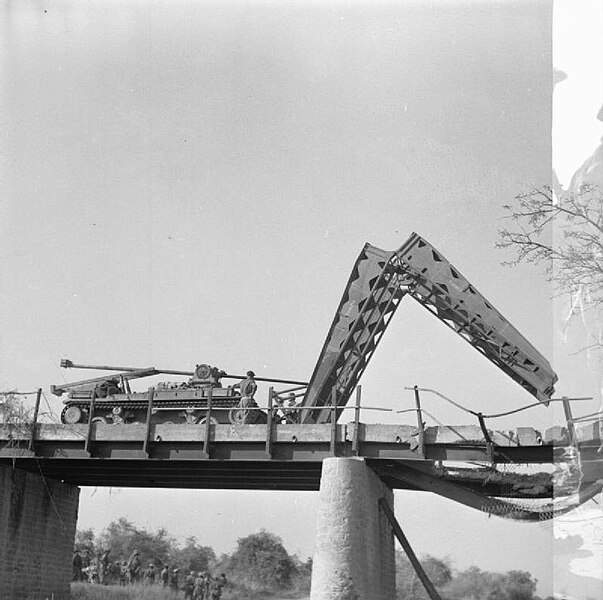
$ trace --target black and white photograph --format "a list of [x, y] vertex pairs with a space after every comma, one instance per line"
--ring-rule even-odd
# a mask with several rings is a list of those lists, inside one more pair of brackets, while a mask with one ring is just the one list
[[0, 600], [603, 600], [603, 2], [595, 0], [0, 0]]

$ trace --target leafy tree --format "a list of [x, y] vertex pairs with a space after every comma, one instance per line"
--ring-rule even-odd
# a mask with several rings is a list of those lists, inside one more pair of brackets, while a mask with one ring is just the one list
[[195, 572], [204, 571], [209, 571], [216, 563], [216, 555], [211, 547], [198, 545], [196, 537], [192, 536], [186, 539], [185, 544], [183, 548], [177, 548], [173, 549], [170, 558], [171, 563], [177, 565], [186, 572], [195, 571]]
[[538, 582], [533, 579], [530, 573], [523, 571], [510, 571], [505, 574], [485, 572], [473, 566], [465, 571], [459, 573], [451, 579], [448, 585], [444, 588], [445, 596], [451, 600], [538, 600], [534, 593]]
[[475, 566], [473, 566], [465, 571], [459, 573], [455, 576], [446, 589], [447, 595], [451, 600], [480, 600], [484, 599], [493, 600], [508, 600], [501, 593], [501, 583], [502, 576], [497, 576], [483, 571]]
[[312, 557], [308, 557], [305, 561], [301, 560], [297, 555], [293, 555], [292, 559], [294, 563], [295, 567], [297, 571], [300, 576], [306, 576], [311, 577], [313, 561]]
[[[399, 550], [396, 553], [396, 578], [397, 600], [428, 600], [429, 596], [405, 553]], [[421, 559], [422, 566], [430, 580], [436, 588], [441, 588], [447, 585], [452, 579], [452, 572], [447, 560], [442, 560], [431, 556], [427, 556]]]
[[95, 534], [93, 529], [85, 529], [76, 531], [74, 547], [74, 550], [78, 551], [83, 554], [87, 553], [91, 556], [95, 554]]
[[504, 586], [508, 600], [533, 600], [535, 591], [536, 591], [537, 581], [533, 579], [529, 572], [517, 570], [513, 570], [506, 573], [504, 580]]
[[428, 577], [436, 588], [440, 588], [445, 586], [452, 580], [452, 572], [449, 563], [447, 559], [444, 560], [428, 555], [421, 560], [422, 565]]
[[309, 557], [304, 561], [300, 559], [297, 555], [293, 555], [292, 559], [295, 567], [295, 573], [292, 579], [292, 584], [298, 591], [310, 592], [311, 583], [312, 565], [313, 562], [311, 557]]
[[230, 568], [231, 575], [238, 579], [253, 589], [281, 589], [290, 586], [292, 578], [296, 573], [295, 561], [289, 556], [280, 539], [275, 535], [264, 530], [238, 540], [236, 551], [231, 555]]
[[126, 560], [135, 550], [139, 551], [141, 561], [144, 566], [149, 563], [160, 564], [166, 564], [175, 547], [175, 541], [163, 528], [152, 534], [143, 529], [138, 528], [125, 518], [121, 518], [117, 521], [111, 522], [101, 535], [98, 542], [99, 549], [106, 548], [111, 549], [112, 560]]

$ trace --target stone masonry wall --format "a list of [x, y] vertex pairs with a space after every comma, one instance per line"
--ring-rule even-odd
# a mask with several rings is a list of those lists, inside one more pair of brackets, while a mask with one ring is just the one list
[[395, 597], [395, 560], [393, 531], [378, 505], [379, 498], [384, 497], [393, 509], [393, 491], [383, 484], [362, 459], [346, 458], [330, 458], [323, 461], [320, 492], [318, 521], [313, 564], [311, 600], [390, 600]]
[[9, 467], [0, 466], [0, 599], [15, 600], [61, 600], [69, 598], [69, 586], [72, 573], [71, 563], [78, 510], [79, 488]]

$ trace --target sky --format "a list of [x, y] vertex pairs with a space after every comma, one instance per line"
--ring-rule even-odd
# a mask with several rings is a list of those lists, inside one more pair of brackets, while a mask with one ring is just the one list
[[[0, 294], [0, 387], [25, 391], [87, 376], [59, 369], [59, 361], [190, 370], [203, 361], [238, 374], [252, 368], [259, 377], [308, 379], [355, 260], [365, 242], [395, 250], [414, 230], [431, 242], [551, 361], [559, 376], [557, 396], [594, 396], [577, 414], [595, 411], [601, 399], [599, 373], [565, 348], [562, 306], [556, 306], [543, 273], [530, 266], [507, 268], [499, 263], [510, 258], [495, 247], [498, 229], [505, 225], [502, 206], [519, 193], [550, 182], [552, 154], [552, 6], [550, 2], [247, 2], [26, 0], [0, 3], [0, 243], [3, 290]], [[318, 493], [82, 489], [79, 526], [101, 530], [120, 515], [152, 530], [162, 526], [182, 539], [190, 534], [220, 552], [231, 552], [238, 539], [263, 527], [280, 535], [289, 551], [311, 555]], [[533, 398], [411, 299], [404, 299], [363, 378], [364, 403], [399, 410], [411, 407], [412, 397], [404, 386], [431, 387], [486, 414], [529, 404]], [[396, 492], [396, 514], [417, 552], [450, 557], [458, 569], [474, 564], [488, 570], [527, 569], [539, 579], [541, 593], [551, 593], [553, 544], [551, 524], [515, 525], [424, 494]], [[555, 145], [555, 169], [563, 184], [599, 142], [592, 72], [579, 70], [592, 46], [570, 43], [555, 54], [556, 65], [577, 75], [557, 86], [565, 100], [556, 106], [556, 119], [566, 124], [576, 97], [589, 96], [577, 127], [559, 129], [558, 141], [573, 135], [574, 153]], [[529, 425], [541, 429], [561, 422], [559, 411], [542, 407], [497, 422], [500, 428]], [[467, 416], [432, 397], [422, 402], [443, 423], [467, 423]], [[556, 37], [593, 22], [567, 8], [556, 23]], [[363, 421], [411, 422], [412, 416], [364, 411]], [[48, 395], [48, 407], [60, 412], [61, 401]]]

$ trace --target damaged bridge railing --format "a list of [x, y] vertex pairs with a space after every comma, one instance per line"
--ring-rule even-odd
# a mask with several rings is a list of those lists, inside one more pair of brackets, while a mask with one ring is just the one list
[[[111, 449], [111, 439], [118, 446], [128, 443], [130, 447], [137, 444], [141, 458], [157, 456], [162, 446], [165, 455], [169, 455], [168, 445], [196, 448], [192, 456], [205, 459], [225, 457], [224, 444], [235, 444], [244, 439], [257, 450], [262, 443], [264, 459], [282, 459], [287, 444], [317, 448], [318, 456], [386, 456], [407, 460], [474, 460], [488, 463], [505, 462], [548, 462], [553, 460], [551, 446], [574, 445], [579, 442], [580, 432], [575, 428], [585, 417], [571, 418], [570, 402], [582, 399], [558, 399], [566, 408], [568, 428], [557, 428], [553, 435], [543, 435], [530, 428], [519, 428], [516, 434], [487, 429], [487, 420], [515, 412], [487, 415], [470, 410], [436, 391], [416, 386], [407, 389], [414, 393], [415, 407], [397, 411], [391, 408], [361, 405], [362, 391], [358, 385], [355, 391], [355, 402], [348, 406], [339, 406], [337, 394], [333, 391], [328, 409], [331, 415], [330, 422], [318, 424], [304, 423], [303, 414], [316, 408], [296, 403], [302, 387], [276, 391], [270, 387], [267, 406], [258, 406], [252, 401], [233, 409], [214, 405], [210, 391], [204, 418], [198, 423], [169, 424], [156, 422], [154, 415], [154, 388], [149, 389], [145, 421], [137, 424], [93, 422], [95, 395], [91, 396], [87, 422], [70, 425], [55, 425], [51, 435], [58, 440], [63, 432], [72, 447], [74, 438], [83, 440], [82, 456], [98, 455], [98, 445], [105, 447], [103, 457], [118, 456]], [[0, 453], [5, 456], [17, 451], [34, 456], [45, 454], [36, 452], [37, 441], [49, 444], [47, 437], [50, 425], [38, 422], [41, 390], [36, 393], [35, 408], [25, 423], [0, 439]], [[424, 406], [423, 393], [435, 394], [478, 420], [479, 427], [442, 425]], [[415, 412], [417, 426], [400, 424], [384, 425], [362, 423], [361, 418], [363, 411], [393, 413]], [[234, 425], [227, 425], [218, 413], [235, 411]], [[351, 411], [352, 419], [344, 426], [336, 418], [342, 411]], [[425, 415], [432, 418], [440, 427], [426, 427]], [[519, 432], [530, 429], [530, 435]]]
[[[421, 408], [420, 392], [433, 394], [465, 413], [471, 415], [477, 419], [487, 447], [489, 460], [494, 461], [496, 457], [496, 442], [492, 439], [491, 430], [487, 429], [486, 420], [508, 416], [542, 405], [541, 401], [504, 412], [493, 414], [485, 414], [470, 409], [444, 395], [436, 390], [428, 388], [422, 388], [416, 386], [403, 388], [414, 392], [415, 400], [415, 409], [397, 412], [405, 412], [416, 411], [422, 447], [424, 452], [424, 428], [423, 413], [428, 414], [431, 418], [436, 419], [431, 414]], [[571, 402], [592, 401], [592, 397], [573, 397], [552, 398], [547, 402], [562, 402], [566, 421], [566, 428], [561, 433], [560, 440], [576, 448], [578, 443], [578, 437], [575, 424], [588, 419], [603, 419], [603, 413], [596, 413], [575, 419], [572, 413]], [[537, 437], [536, 442], [541, 445], [543, 441], [541, 437]]]

